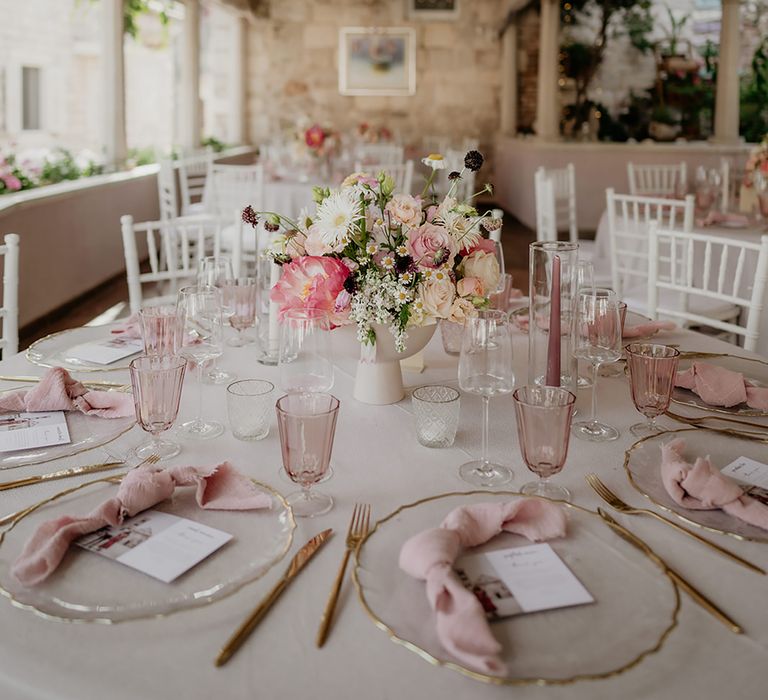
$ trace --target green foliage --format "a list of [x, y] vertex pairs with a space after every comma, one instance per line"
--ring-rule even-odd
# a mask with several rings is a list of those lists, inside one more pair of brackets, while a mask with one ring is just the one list
[[208, 136], [202, 140], [201, 145], [206, 148], [210, 148], [215, 153], [220, 153], [226, 149], [227, 145], [222, 141], [212, 136]]
[[81, 171], [75, 161], [71, 152], [63, 148], [58, 148], [54, 150], [53, 155], [47, 159], [43, 166], [40, 176], [40, 184], [53, 184], [67, 180], [74, 180], [81, 177]]
[[[141, 14], [153, 12], [150, 0], [124, 0], [124, 32], [136, 40], [139, 33], [138, 18]], [[171, 4], [170, 0], [164, 0], [162, 9], [158, 13], [161, 23], [166, 27], [169, 25], [170, 19], [167, 9]]]
[[750, 74], [742, 80], [741, 89], [740, 120], [740, 133], [749, 142], [759, 142], [768, 131], [768, 38], [765, 38], [756, 50], [752, 60]]
[[144, 147], [142, 148], [134, 148], [128, 149], [127, 157], [127, 161], [130, 167], [134, 167], [151, 164], [158, 161], [158, 155], [154, 147]]

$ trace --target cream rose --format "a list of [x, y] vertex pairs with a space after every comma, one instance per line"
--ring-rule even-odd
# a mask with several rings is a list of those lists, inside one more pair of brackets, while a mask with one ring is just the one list
[[482, 283], [477, 277], [465, 277], [459, 281], [457, 285], [457, 292], [460, 297], [468, 297], [483, 296], [484, 292]]
[[442, 279], [438, 279], [434, 276], [421, 284], [419, 290], [419, 295], [423, 305], [423, 310], [426, 315], [437, 318], [447, 318], [451, 311], [452, 304], [455, 297], [455, 288], [451, 279], [446, 276]]
[[396, 222], [412, 228], [418, 227], [421, 223], [422, 213], [421, 203], [420, 199], [407, 194], [396, 194], [392, 198], [386, 205], [385, 209]]
[[476, 315], [476, 310], [472, 302], [467, 299], [461, 298], [456, 298], [452, 304], [448, 318], [449, 321], [463, 324], [466, 320], [468, 318]]
[[477, 250], [462, 261], [461, 266], [461, 271], [464, 277], [473, 277], [479, 279], [486, 293], [491, 293], [497, 288], [500, 277], [500, 271], [498, 262], [495, 255], [481, 250]]

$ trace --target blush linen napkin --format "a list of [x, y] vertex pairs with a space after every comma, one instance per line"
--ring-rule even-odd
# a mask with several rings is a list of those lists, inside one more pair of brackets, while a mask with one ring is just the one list
[[42, 523], [31, 536], [10, 570], [18, 581], [26, 586], [33, 586], [42, 582], [56, 570], [72, 542], [80, 536], [93, 532], [107, 525], [118, 526], [127, 518], [135, 515], [172, 496], [178, 486], [196, 486], [196, 502], [202, 509], [235, 510], [251, 510], [271, 507], [271, 498], [256, 488], [252, 482], [227, 462], [211, 467], [180, 466], [167, 469], [158, 469], [152, 465], [144, 465], [128, 472], [121, 482], [116, 496], [104, 502], [89, 514], [80, 518], [64, 516]]
[[482, 606], [473, 593], [465, 588], [453, 570], [452, 565], [463, 549], [480, 545], [504, 531], [521, 535], [532, 541], [540, 541], [564, 536], [566, 532], [566, 517], [562, 508], [556, 504], [537, 499], [517, 498], [509, 501], [461, 506], [450, 512], [439, 527], [426, 530], [412, 537], [404, 543], [399, 556], [399, 567], [412, 577], [425, 581], [428, 600], [436, 616], [437, 637], [445, 649], [473, 669], [493, 675], [503, 675], [507, 670], [500, 658], [501, 646], [492, 634]]
[[674, 322], [668, 321], [648, 321], [650, 322], [638, 324], [633, 326], [625, 326], [622, 330], [622, 339], [632, 339], [645, 337], [653, 335], [662, 330], [674, 330], [677, 326]]
[[133, 396], [124, 392], [95, 391], [89, 390], [62, 368], [50, 368], [34, 388], [10, 393], [0, 397], [0, 412], [30, 412], [79, 410], [85, 414], [106, 418], [132, 417], [135, 413]]
[[675, 380], [675, 386], [688, 389], [694, 392], [705, 402], [713, 406], [731, 407], [743, 403], [756, 410], [768, 410], [768, 388], [751, 386], [744, 379], [742, 374], [710, 363], [702, 362], [694, 362], [689, 369], [677, 372]]
[[749, 218], [743, 214], [731, 213], [725, 213], [713, 210], [709, 212], [705, 218], [696, 220], [696, 226], [706, 227], [714, 225], [720, 225], [742, 227], [746, 227], [749, 223]]
[[112, 329], [111, 333], [127, 339], [141, 339], [142, 337], [141, 326], [138, 314], [134, 313]]
[[697, 457], [693, 465], [683, 457], [687, 442], [682, 438], [677, 438], [662, 446], [661, 476], [665, 489], [673, 500], [683, 507], [695, 510], [708, 510], [721, 509], [728, 514], [754, 526], [768, 530], [768, 507], [744, 493], [742, 487], [734, 480], [724, 475], [713, 465], [708, 457]]

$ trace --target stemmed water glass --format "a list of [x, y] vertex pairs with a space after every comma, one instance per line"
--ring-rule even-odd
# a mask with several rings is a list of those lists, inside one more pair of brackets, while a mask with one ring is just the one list
[[559, 500], [570, 500], [570, 493], [566, 488], [551, 484], [547, 479], [561, 471], [565, 463], [568, 451], [572, 419], [576, 397], [572, 392], [560, 387], [536, 386], [526, 386], [518, 389], [513, 393], [519, 442], [522, 456], [528, 468], [540, 477], [538, 481], [527, 483], [521, 488], [521, 492], [527, 495], [536, 495]]
[[593, 368], [593, 383], [590, 419], [573, 424], [573, 432], [579, 438], [594, 441], [608, 441], [618, 439], [619, 433], [618, 429], [596, 420], [598, 371], [601, 365], [617, 361], [621, 356], [621, 326], [618, 301], [614, 292], [607, 289], [597, 288], [592, 292], [584, 289], [578, 293], [574, 333], [575, 337], [574, 354], [577, 358], [590, 362]]
[[129, 367], [137, 421], [143, 430], [151, 434], [151, 440], [133, 450], [136, 456], [143, 460], [154, 454], [163, 460], [177, 455], [182, 449], [175, 441], [159, 439], [159, 434], [170, 429], [177, 417], [186, 365], [186, 360], [182, 357], [163, 355], [152, 355], [137, 358], [132, 361]]
[[180, 340], [180, 319], [176, 307], [172, 305], [160, 305], [162, 306], [146, 307], [139, 311], [139, 319], [145, 355], [158, 355], [171, 356], [177, 354]]
[[[235, 282], [230, 257], [226, 255], [206, 256], [199, 261], [197, 282], [198, 286], [211, 286], [221, 290], [221, 306], [223, 318], [228, 319], [234, 314], [233, 298], [228, 289]], [[209, 383], [219, 384], [231, 382], [236, 378], [235, 374], [222, 369], [218, 367], [216, 357], [211, 368], [204, 377]]]
[[677, 349], [664, 345], [648, 343], [636, 343], [626, 346], [632, 398], [637, 410], [647, 418], [647, 422], [643, 422], [630, 426], [631, 433], [639, 438], [659, 434], [665, 430], [656, 424], [656, 418], [664, 413], [669, 406], [680, 353]]
[[258, 287], [256, 278], [249, 277], [235, 278], [230, 284], [226, 284], [222, 289], [223, 294], [231, 304], [233, 312], [229, 317], [229, 323], [237, 331], [237, 335], [227, 341], [227, 344], [233, 347], [240, 347], [254, 343], [256, 339], [248, 336], [243, 332], [255, 326], [256, 320]]
[[210, 439], [221, 435], [224, 429], [222, 424], [213, 421], [207, 422], [202, 419], [202, 409], [204, 364], [220, 356], [223, 350], [223, 328], [221, 310], [221, 294], [219, 290], [210, 286], [183, 287], [179, 292], [178, 303], [182, 331], [179, 354], [196, 365], [199, 385], [199, 397], [197, 417], [181, 425], [190, 437], [201, 439]]
[[460, 467], [459, 474], [467, 482], [476, 486], [496, 486], [512, 480], [513, 474], [508, 467], [490, 462], [488, 455], [489, 419], [489, 403], [492, 396], [509, 393], [514, 389], [513, 353], [509, 319], [506, 313], [498, 310], [479, 310], [477, 316], [466, 319], [458, 370], [459, 385], [461, 390], [482, 396], [482, 446], [481, 459], [468, 462]]
[[[578, 260], [575, 267], [576, 285], [577, 295], [582, 290], [593, 292], [595, 287], [594, 278], [594, 267], [592, 261], [582, 260]], [[588, 388], [592, 386], [592, 378], [579, 373], [577, 379], [577, 389], [583, 389]]]
[[290, 309], [283, 315], [280, 332], [279, 357], [280, 380], [282, 389], [288, 393], [299, 392], [327, 392], [332, 388], [334, 380], [334, 371], [332, 359], [330, 339], [330, 319], [325, 311], [318, 309]]

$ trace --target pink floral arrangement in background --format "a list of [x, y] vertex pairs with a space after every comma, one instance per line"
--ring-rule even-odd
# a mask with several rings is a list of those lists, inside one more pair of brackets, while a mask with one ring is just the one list
[[305, 130], [303, 136], [304, 143], [311, 153], [318, 157], [322, 157], [334, 153], [338, 147], [338, 138], [337, 133], [316, 123]]
[[768, 134], [766, 134], [761, 143], [752, 150], [746, 164], [745, 173], [745, 184], [751, 185], [754, 178], [755, 173], [759, 173], [763, 178], [768, 178]]
[[360, 140], [366, 143], [384, 143], [391, 142], [394, 137], [393, 133], [388, 127], [381, 125], [378, 126], [372, 125], [367, 122], [361, 122], [357, 128], [357, 134]]

